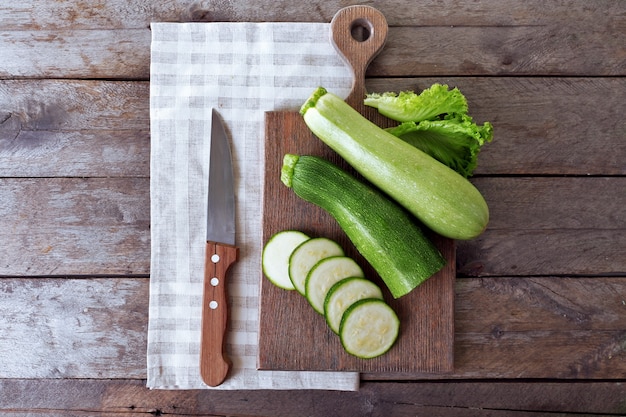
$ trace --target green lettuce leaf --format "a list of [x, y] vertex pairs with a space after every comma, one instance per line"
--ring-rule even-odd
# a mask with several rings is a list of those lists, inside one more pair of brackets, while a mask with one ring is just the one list
[[453, 169], [466, 178], [470, 177], [477, 165], [477, 160], [480, 149], [486, 143], [491, 141], [493, 136], [493, 128], [490, 122], [486, 122], [481, 126], [476, 125], [468, 114], [449, 114], [438, 120], [425, 120], [418, 123], [412, 122], [405, 122], [395, 127], [386, 130], [428, 154], [439, 161]]
[[389, 92], [368, 94], [364, 100], [364, 104], [378, 109], [380, 113], [394, 120], [401, 122], [419, 122], [425, 120], [431, 120], [443, 114], [454, 113], [464, 114], [468, 112], [468, 106], [466, 98], [456, 87], [450, 90], [448, 85], [434, 84], [429, 88], [422, 91], [419, 95], [410, 91], [404, 91], [399, 93]]
[[483, 145], [493, 139], [493, 128], [490, 122], [485, 122], [483, 126], [478, 126], [468, 114], [468, 102], [458, 88], [449, 89], [448, 85], [436, 84], [418, 94], [408, 91], [397, 93], [391, 92], [367, 94], [364, 104], [378, 109], [380, 113], [400, 123], [397, 127], [386, 129], [391, 133], [428, 154], [467, 178], [471, 176], [477, 165], [478, 153]]

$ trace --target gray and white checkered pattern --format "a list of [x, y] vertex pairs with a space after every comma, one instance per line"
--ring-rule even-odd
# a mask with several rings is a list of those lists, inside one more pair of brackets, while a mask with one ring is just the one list
[[210, 133], [212, 108], [217, 108], [225, 123], [232, 142], [236, 186], [237, 224], [237, 243], [240, 248], [240, 260], [232, 269], [228, 284], [231, 328], [227, 340], [227, 350], [233, 362], [232, 373], [218, 389], [313, 389], [358, 390], [359, 375], [355, 373], [327, 372], [257, 371], [256, 366], [258, 341], [260, 261], [262, 221], [261, 217], [264, 127], [264, 112], [272, 110], [296, 110], [317, 86], [323, 86], [341, 96], [347, 96], [352, 82], [351, 74], [329, 41], [330, 24], [314, 23], [152, 23], [150, 106], [151, 118], [151, 269], [147, 364], [149, 388], [182, 389], [207, 388], [199, 377], [199, 351]]

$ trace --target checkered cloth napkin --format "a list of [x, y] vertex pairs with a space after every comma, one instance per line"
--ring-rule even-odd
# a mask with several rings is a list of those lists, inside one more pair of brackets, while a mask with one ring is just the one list
[[359, 374], [345, 372], [259, 371], [256, 366], [258, 344], [260, 263], [262, 247], [262, 197], [264, 137], [264, 112], [272, 110], [296, 110], [317, 86], [323, 86], [341, 96], [348, 96], [352, 81], [350, 72], [330, 43], [330, 24], [302, 23], [152, 23], [150, 105], [151, 127], [151, 268], [147, 363], [147, 386], [151, 388], [178, 389], [208, 388], [199, 377], [199, 351], [209, 153], [212, 108], [216, 108], [225, 122], [232, 146], [236, 188], [237, 244], [240, 248], [240, 259], [231, 269], [228, 285], [230, 329], [227, 338], [226, 349], [233, 362], [231, 373], [218, 389], [309, 389], [358, 390]]

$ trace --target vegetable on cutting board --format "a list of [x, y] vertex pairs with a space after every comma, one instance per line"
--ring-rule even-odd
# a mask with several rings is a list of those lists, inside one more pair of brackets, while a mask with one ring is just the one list
[[[361, 358], [367, 359], [379, 356], [387, 352], [397, 340], [400, 330], [399, 320], [395, 312], [384, 301], [381, 289], [374, 283], [364, 278], [362, 269], [354, 260], [342, 255], [331, 255], [339, 245], [328, 238], [309, 238], [293, 249], [290, 254], [275, 249], [280, 246], [286, 250], [294, 246], [290, 243], [282, 246], [276, 243], [288, 242], [297, 237], [297, 232], [290, 230], [277, 233], [269, 239], [264, 248], [262, 261], [265, 271], [284, 270], [285, 257], [293, 261], [296, 253], [312, 255], [303, 257], [299, 260], [299, 272], [307, 276], [305, 296], [311, 306], [318, 312], [324, 315], [329, 326], [339, 337], [346, 352]], [[276, 280], [267, 278], [276, 285]], [[276, 286], [285, 290], [284, 286]], [[325, 256], [319, 254], [331, 254]]]
[[383, 295], [381, 290], [378, 286], [368, 279], [357, 277], [349, 277], [341, 280], [334, 284], [327, 293], [324, 303], [324, 314], [327, 324], [334, 332], [338, 334], [343, 315], [348, 308], [357, 301], [362, 299], [371, 298], [383, 299]]
[[356, 302], [347, 309], [342, 318], [339, 333], [343, 347], [350, 354], [366, 359], [382, 355], [392, 347], [399, 335], [400, 323], [398, 316], [382, 299], [363, 299]]
[[401, 124], [385, 130], [423, 151], [467, 178], [471, 176], [476, 168], [478, 155], [483, 145], [493, 139], [493, 126], [487, 121], [481, 126], [477, 125], [469, 115], [467, 100], [460, 90], [436, 83], [418, 94], [411, 91], [376, 93], [367, 94], [364, 104], [378, 109], [380, 113]]
[[326, 160], [315, 156], [302, 156], [287, 154], [284, 158], [281, 180], [301, 198], [322, 208], [332, 215], [357, 249], [382, 278], [394, 298], [402, 297], [440, 270], [446, 263], [445, 259], [416, 223], [415, 219], [397, 204], [379, 191]]
[[333, 285], [344, 278], [355, 277], [364, 277], [363, 271], [357, 263], [352, 258], [344, 256], [327, 257], [320, 261], [311, 269], [307, 275], [305, 286], [305, 291], [306, 297], [312, 307], [320, 314], [324, 314], [324, 303], [327, 293]]
[[308, 235], [300, 231], [292, 230], [286, 230], [274, 235], [266, 244], [263, 249], [262, 258], [262, 270], [266, 277], [275, 285], [283, 289], [290, 290], [294, 290], [295, 288], [289, 276], [289, 259], [294, 249], [302, 243], [310, 239]]
[[[288, 271], [289, 277], [294, 287], [301, 295], [306, 296], [306, 281], [309, 271], [322, 259], [332, 256], [343, 256], [344, 252], [340, 245], [328, 238], [318, 237], [306, 241], [297, 246], [292, 252], [289, 257], [289, 261]], [[269, 262], [274, 262], [272, 258]]]
[[[475, 238], [485, 230], [489, 219], [488, 207], [481, 193], [462, 175], [413, 146], [400, 139], [369, 121], [339, 97], [319, 86], [302, 106], [300, 111], [308, 128], [365, 178], [392, 198], [414, 215], [425, 225], [440, 235], [453, 239], [465, 240]], [[361, 206], [368, 207], [368, 203], [363, 202]], [[408, 242], [404, 239], [397, 244]]]

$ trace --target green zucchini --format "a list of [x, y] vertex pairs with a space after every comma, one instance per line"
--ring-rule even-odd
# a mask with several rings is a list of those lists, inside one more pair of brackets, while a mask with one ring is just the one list
[[446, 261], [438, 250], [424, 234], [412, 216], [393, 201], [379, 191], [326, 160], [315, 156], [301, 156], [286, 153], [281, 173], [281, 180], [301, 198], [323, 208], [333, 216], [356, 248], [377, 272], [383, 280], [394, 298], [398, 298], [408, 293], [442, 268]]
[[387, 132], [365, 118], [339, 97], [319, 87], [303, 105], [300, 111], [306, 124], [313, 133], [349, 163], [355, 170], [413, 214], [425, 225], [440, 235], [453, 239], [465, 240], [475, 238], [485, 230], [489, 219], [488, 207], [481, 193], [464, 177], [420, 150]]

